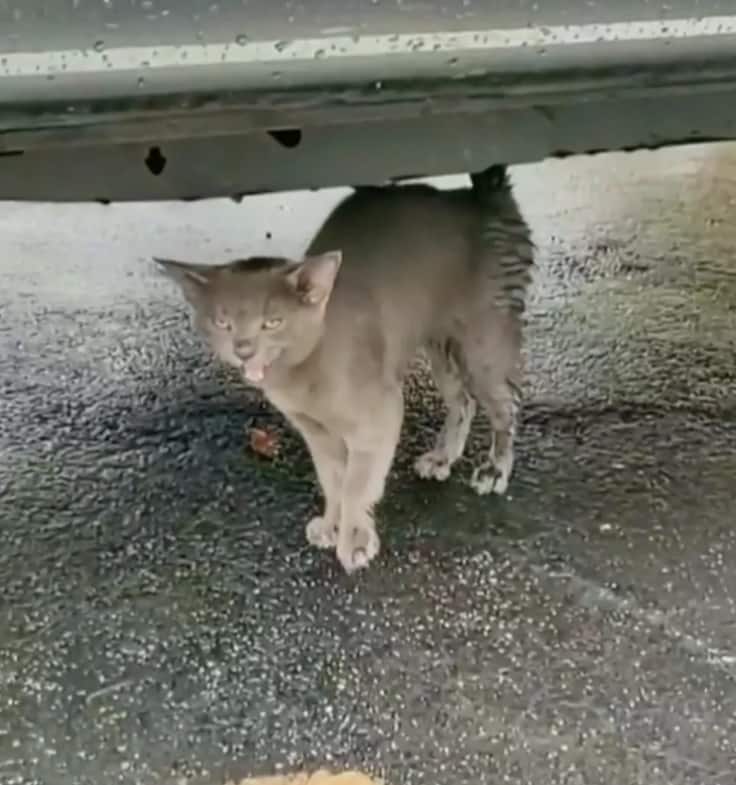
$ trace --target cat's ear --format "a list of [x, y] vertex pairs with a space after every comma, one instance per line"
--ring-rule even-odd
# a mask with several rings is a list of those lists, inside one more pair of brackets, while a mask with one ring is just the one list
[[336, 278], [342, 262], [342, 251], [337, 250], [318, 255], [306, 257], [303, 261], [291, 267], [287, 273], [287, 281], [293, 288], [303, 302], [312, 305], [326, 304], [332, 291]]
[[210, 282], [211, 270], [204, 266], [168, 259], [152, 257], [166, 275], [178, 283], [181, 288], [186, 299], [195, 306], [200, 301]]

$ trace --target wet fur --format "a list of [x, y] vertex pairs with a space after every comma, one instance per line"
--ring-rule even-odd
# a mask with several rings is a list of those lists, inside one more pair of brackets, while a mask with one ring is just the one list
[[[414, 468], [421, 477], [445, 480], [463, 452], [478, 405], [487, 413], [492, 426], [485, 457], [474, 469], [470, 484], [479, 493], [505, 493], [513, 466], [513, 445], [520, 402], [522, 319], [533, 259], [533, 247], [527, 227], [518, 210], [504, 170], [494, 167], [473, 177], [473, 187], [443, 192], [426, 185], [359, 188], [336, 207], [315, 237], [304, 260], [268, 259], [243, 260], [213, 268], [163, 261], [166, 270], [178, 281], [196, 313], [198, 324], [221, 359], [244, 370], [266, 368], [260, 386], [271, 403], [280, 409], [304, 438], [313, 460], [325, 499], [324, 513], [307, 524], [306, 535], [315, 546], [333, 548], [347, 572], [367, 565], [380, 549], [372, 511], [381, 499], [397, 445], [403, 418], [403, 379], [418, 350], [425, 350], [448, 412], [433, 449], [417, 458]], [[280, 325], [271, 334], [263, 325]], [[247, 357], [238, 349], [247, 344]]]

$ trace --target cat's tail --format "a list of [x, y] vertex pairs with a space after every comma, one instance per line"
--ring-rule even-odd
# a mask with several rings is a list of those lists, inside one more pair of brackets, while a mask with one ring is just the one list
[[480, 246], [480, 258], [485, 261], [485, 267], [495, 281], [495, 306], [520, 316], [525, 311], [527, 292], [532, 280], [532, 271], [534, 264], [535, 247], [529, 227], [523, 217], [515, 198], [505, 165], [496, 164], [478, 173], [470, 174], [473, 195], [479, 204], [483, 216]]
[[473, 192], [482, 200], [491, 198], [501, 192], [508, 192], [510, 189], [510, 182], [505, 164], [495, 164], [480, 172], [470, 173], [470, 178]]

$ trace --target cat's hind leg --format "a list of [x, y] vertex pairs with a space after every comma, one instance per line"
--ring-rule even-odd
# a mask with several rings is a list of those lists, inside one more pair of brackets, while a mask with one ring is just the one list
[[445, 420], [437, 436], [434, 448], [415, 459], [414, 468], [416, 473], [420, 478], [444, 481], [450, 476], [452, 466], [463, 454], [476, 410], [476, 401], [468, 391], [465, 384], [464, 374], [459, 355], [459, 346], [452, 338], [442, 341], [433, 341], [425, 347], [434, 379], [446, 408]]
[[512, 387], [504, 383], [499, 383], [488, 390], [483, 402], [491, 423], [491, 444], [486, 457], [474, 470], [470, 482], [472, 488], [480, 495], [492, 492], [502, 496], [506, 493], [514, 462], [514, 442], [519, 405], [518, 399]]
[[521, 327], [515, 314], [508, 314], [500, 319], [496, 319], [485, 334], [470, 336], [463, 350], [469, 376], [471, 388], [488, 416], [491, 424], [490, 443], [484, 458], [474, 469], [470, 484], [477, 493], [482, 495], [492, 492], [502, 496], [506, 493], [514, 462], [514, 443], [521, 400]]

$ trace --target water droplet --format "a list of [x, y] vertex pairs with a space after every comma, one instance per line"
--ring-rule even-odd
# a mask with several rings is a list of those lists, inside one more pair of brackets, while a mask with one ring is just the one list
[[241, 33], [241, 34], [237, 35], [235, 40], [238, 45], [241, 46], [245, 46], [248, 42], [248, 38], [246, 35]]
[[280, 40], [273, 45], [277, 52], [282, 52], [289, 46], [291, 42], [284, 40]]
[[153, 0], [142, 0], [141, 4], [141, 8], [145, 10], [149, 10], [154, 8], [154, 4]]
[[458, 63], [458, 58], [456, 57], [451, 57], [447, 62], [448, 65], [453, 66], [457, 65]]
[[382, 82], [380, 81], [376, 81], [374, 85], [374, 86], [377, 91], [382, 89]]
[[101, 52], [105, 49], [105, 44], [103, 40], [99, 40], [94, 43], [93, 48], [96, 52]]
[[323, 49], [318, 49], [315, 53], [314, 55], [315, 59], [321, 59], [325, 57], [326, 53], [327, 52]]
[[144, 87], [145, 81], [144, 77], [140, 76], [137, 80], [137, 87], [140, 88]]
[[282, 77], [282, 72], [278, 71], [274, 71], [271, 75], [273, 79], [278, 80]]

